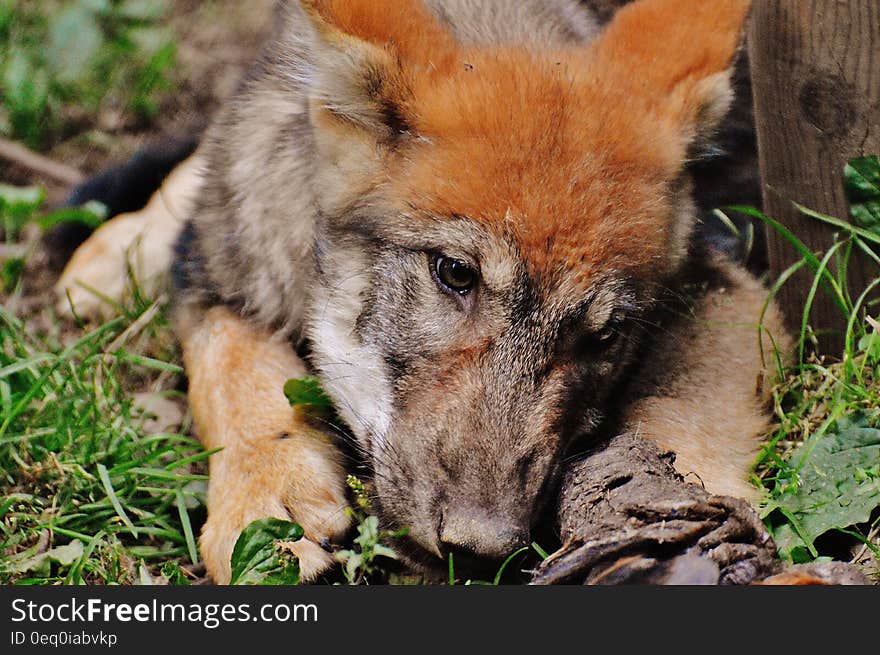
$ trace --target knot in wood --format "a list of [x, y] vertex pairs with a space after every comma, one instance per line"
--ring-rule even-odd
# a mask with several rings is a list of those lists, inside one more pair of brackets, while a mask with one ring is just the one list
[[807, 79], [800, 92], [799, 103], [802, 114], [807, 122], [825, 135], [838, 138], [846, 136], [854, 128], [858, 115], [855, 99], [855, 89], [838, 75], [824, 72], [815, 72]]

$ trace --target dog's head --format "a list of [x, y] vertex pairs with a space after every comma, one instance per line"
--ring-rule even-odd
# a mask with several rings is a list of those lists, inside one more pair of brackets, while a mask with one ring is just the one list
[[642, 0], [623, 10], [593, 44], [549, 50], [515, 46], [462, 46], [420, 0], [303, 0], [312, 28], [309, 69], [310, 111], [318, 156], [315, 184], [321, 216], [316, 247], [318, 270], [309, 335], [323, 382], [356, 435], [373, 470], [380, 507], [387, 521], [405, 528], [426, 559], [438, 562], [450, 551], [497, 560], [526, 543], [569, 443], [597, 427], [638, 341], [640, 322], [656, 299], [658, 288], [682, 264], [694, 218], [684, 165], [723, 116], [731, 100], [730, 71], [749, 4], [746, 0]]

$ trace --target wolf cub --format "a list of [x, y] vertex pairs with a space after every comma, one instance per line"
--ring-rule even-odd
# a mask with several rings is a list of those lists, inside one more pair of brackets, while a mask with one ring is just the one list
[[[676, 452], [678, 469], [717, 493], [752, 496], [746, 479], [768, 419], [759, 377], [773, 367], [772, 343], [784, 351], [787, 338], [772, 304], [758, 327], [766, 292], [748, 273], [719, 258], [698, 261], [691, 240], [696, 216], [686, 164], [707, 147], [731, 100], [730, 75], [750, 3], [746, 0], [639, 0], [622, 9], [605, 29], [574, 0], [303, 0], [283, 3], [283, 21], [237, 95], [217, 117], [196, 154], [170, 178], [150, 209], [161, 253], [148, 258], [147, 269], [168, 268], [175, 238], [176, 326], [183, 346], [194, 424], [206, 448], [221, 450], [210, 458], [209, 516], [201, 537], [202, 554], [215, 581], [228, 582], [230, 553], [241, 530], [256, 518], [281, 517], [301, 523], [307, 539], [293, 545], [306, 580], [314, 580], [333, 562], [328, 548], [348, 531], [345, 457], [335, 434], [290, 407], [282, 392], [286, 379], [317, 374], [355, 440], [359, 457], [372, 474], [378, 510], [388, 526], [408, 528], [400, 546], [412, 564], [439, 569], [451, 551], [477, 561], [502, 559], [531, 539], [572, 446], [611, 428], [634, 430]], [[71, 289], [97, 256], [87, 243], [65, 274], [61, 284]]]

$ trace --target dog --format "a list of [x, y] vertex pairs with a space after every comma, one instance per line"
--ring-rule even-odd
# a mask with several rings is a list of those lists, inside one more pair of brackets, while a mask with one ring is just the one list
[[291, 546], [306, 582], [315, 580], [332, 565], [331, 547], [347, 533], [346, 458], [336, 435], [301, 408], [292, 410], [282, 391], [287, 379], [317, 374], [372, 475], [377, 508], [385, 526], [408, 530], [399, 546], [407, 561], [427, 572], [441, 570], [451, 552], [458, 562], [498, 561], [529, 542], [573, 449], [613, 426], [642, 434], [676, 453], [677, 468], [715, 493], [755, 498], [747, 477], [769, 423], [767, 399], [777, 356], [791, 345], [778, 311], [759, 282], [743, 269], [693, 245], [696, 210], [688, 164], [706, 152], [732, 101], [731, 77], [750, 6], [749, 0], [637, 0], [621, 9], [603, 30], [595, 16], [575, 0], [302, 0], [282, 4], [282, 20], [261, 58], [209, 129], [196, 153], [173, 172], [143, 211], [111, 220], [77, 251], [59, 282], [62, 309], [71, 299], [79, 315], [97, 315], [101, 306], [85, 286], [118, 295], [125, 276], [124, 242], [141, 278], [173, 270], [175, 327], [182, 344], [194, 426], [211, 455], [208, 516], [199, 545], [209, 573], [219, 584], [230, 581], [230, 555], [240, 531], [257, 518], [278, 517], [300, 523], [306, 538]]

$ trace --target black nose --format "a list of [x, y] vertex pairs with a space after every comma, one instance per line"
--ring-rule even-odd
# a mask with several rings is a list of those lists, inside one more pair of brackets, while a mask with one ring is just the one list
[[441, 548], [445, 551], [480, 559], [493, 560], [503, 560], [519, 549], [526, 546], [530, 543], [529, 529], [516, 522], [493, 515], [486, 511], [470, 508], [454, 508], [444, 512], [440, 533]]

